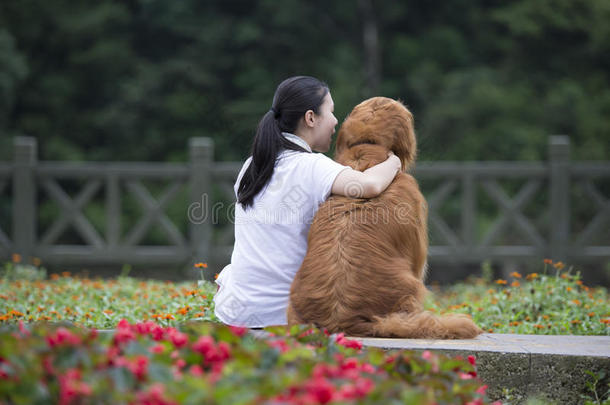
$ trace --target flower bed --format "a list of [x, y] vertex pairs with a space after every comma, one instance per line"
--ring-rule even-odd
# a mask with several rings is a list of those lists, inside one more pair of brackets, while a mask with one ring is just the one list
[[558, 335], [610, 335], [610, 302], [607, 290], [601, 287], [593, 288], [583, 285], [579, 273], [559, 262], [555, 263], [546, 258], [541, 273], [520, 274], [514, 271], [508, 280], [500, 279], [492, 281], [489, 277], [474, 279], [467, 283], [461, 283], [453, 286], [440, 293], [432, 294], [428, 302], [429, 309], [438, 313], [448, 312], [457, 312], [470, 314], [476, 323], [489, 333], [547, 334]]
[[181, 328], [163, 327], [151, 321], [132, 324], [120, 320], [114, 333], [101, 333], [77, 328], [51, 327], [47, 324], [26, 325], [21, 321], [18, 326], [5, 326], [0, 343], [0, 403], [79, 403], [136, 404], [265, 403], [304, 404], [337, 402], [386, 403], [393, 401], [412, 404], [479, 404], [490, 403], [485, 396], [486, 387], [476, 378], [475, 359], [452, 359], [430, 353], [389, 352], [373, 349], [362, 351], [359, 343], [338, 335], [330, 336], [318, 330], [301, 327], [270, 329], [276, 338], [255, 339], [242, 328], [231, 328], [215, 323], [184, 323]]
[[[123, 277], [109, 280], [83, 278], [66, 273], [46, 275], [40, 263], [24, 264], [15, 260], [5, 265], [0, 292], [0, 403], [60, 402], [67, 403], [315, 403], [338, 402], [381, 403], [395, 401], [414, 404], [441, 403], [488, 403], [483, 385], [476, 377], [473, 357], [466, 361], [427, 353], [385, 352], [372, 348], [362, 351], [358, 342], [303, 327], [272, 329], [275, 338], [260, 341], [245, 333], [244, 329], [226, 327], [218, 323], [213, 313], [214, 284], [207, 282], [172, 283]], [[426, 308], [437, 313], [450, 312], [469, 313], [487, 332], [544, 334], [586, 334], [609, 335], [610, 305], [606, 289], [584, 287], [578, 274], [564, 268], [563, 264], [547, 261], [540, 274], [512, 274], [509, 280], [474, 279], [431, 294]], [[91, 331], [86, 327], [98, 329], [117, 328], [111, 333]]]
[[[152, 320], [164, 326], [175, 326], [190, 320], [218, 321], [213, 312], [213, 297], [216, 291], [215, 284], [190, 282], [175, 283], [150, 280], [143, 281], [128, 277], [106, 280], [75, 277], [68, 273], [52, 274], [46, 280], [42, 270], [36, 266], [8, 262], [5, 267], [6, 280], [0, 285], [0, 323], [47, 321], [68, 321], [77, 325], [99, 328], [113, 328], [121, 318], [133, 322]], [[543, 334], [610, 335], [610, 303], [606, 289], [583, 286], [578, 273], [565, 269], [563, 264], [547, 261], [539, 274], [522, 275], [514, 272], [509, 280], [474, 279], [470, 282], [457, 284], [444, 291], [433, 291], [427, 302], [427, 308], [437, 313], [450, 312], [468, 313], [487, 332], [506, 333]]]

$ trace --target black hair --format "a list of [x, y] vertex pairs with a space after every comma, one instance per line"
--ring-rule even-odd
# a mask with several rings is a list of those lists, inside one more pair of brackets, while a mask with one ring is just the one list
[[286, 149], [302, 152], [309, 152], [302, 147], [286, 139], [281, 133], [285, 132], [294, 133], [300, 120], [309, 109], [318, 114], [319, 108], [329, 91], [327, 84], [315, 78], [307, 76], [296, 76], [287, 79], [280, 83], [274, 95], [271, 109], [263, 116], [258, 125], [251, 151], [252, 159], [250, 164], [244, 173], [238, 188], [238, 201], [246, 209], [252, 206], [254, 198], [271, 179], [278, 154]]

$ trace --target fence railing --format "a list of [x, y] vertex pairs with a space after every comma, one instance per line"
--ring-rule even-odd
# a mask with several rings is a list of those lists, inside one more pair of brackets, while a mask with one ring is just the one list
[[[235, 200], [233, 186], [242, 162], [213, 162], [213, 141], [208, 138], [192, 138], [189, 142], [189, 163], [63, 162], [38, 162], [36, 139], [28, 137], [15, 137], [13, 162], [0, 163], [0, 214], [5, 218], [0, 223], [0, 258], [6, 259], [14, 252], [26, 257], [37, 257], [47, 264], [60, 265], [134, 264], [187, 266], [194, 261], [207, 261], [216, 271], [229, 262], [233, 244], [232, 204]], [[551, 257], [557, 260], [577, 262], [602, 262], [610, 260], [610, 162], [571, 162], [569, 139], [564, 136], [552, 136], [549, 141], [549, 162], [419, 162], [414, 172], [429, 203], [429, 226], [431, 234], [430, 262], [473, 263], [488, 259], [497, 260]], [[147, 244], [146, 239], [153, 226], [165, 236], [166, 244]], [[95, 201], [103, 223], [95, 227], [85, 209]], [[47, 215], [45, 230], [39, 226], [41, 206], [56, 206]], [[139, 218], [132, 218], [124, 207], [126, 198], [138, 206]], [[81, 243], [67, 243], [60, 237], [66, 232], [79, 236]], [[179, 207], [179, 220], [171, 219], [166, 212], [171, 204]], [[156, 196], [146, 184], [151, 181], [165, 184]], [[72, 181], [68, 191], [61, 183]], [[129, 226], [121, 222], [129, 218]]]

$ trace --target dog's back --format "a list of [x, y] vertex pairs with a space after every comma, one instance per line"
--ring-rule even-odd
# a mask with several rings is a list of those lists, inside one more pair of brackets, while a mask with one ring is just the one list
[[[398, 175], [382, 195], [372, 199], [355, 199], [339, 196], [333, 196], [320, 206], [310, 230], [307, 254], [291, 288], [291, 304], [295, 312], [302, 321], [314, 323], [333, 332], [342, 331], [358, 335], [366, 323], [372, 322], [374, 317], [396, 311], [398, 303], [405, 292], [395, 286], [403, 284], [402, 275], [407, 271], [417, 278], [423, 277], [427, 248], [426, 204], [414, 178], [404, 173]], [[369, 167], [388, 154], [374, 145], [362, 145], [353, 154], [372, 156], [370, 163], [360, 159], [359, 164]], [[409, 260], [409, 267], [404, 267], [404, 258]], [[412, 291], [418, 295], [423, 292]], [[399, 263], [393, 259], [401, 259]]]
[[[307, 254], [291, 286], [287, 316], [289, 324], [312, 323], [334, 332], [343, 332], [357, 336], [372, 336], [426, 338], [472, 338], [482, 332], [466, 315], [448, 315], [437, 317], [423, 310], [424, 297], [427, 291], [423, 283], [428, 246], [427, 227], [427, 205], [414, 177], [401, 172], [380, 196], [370, 199], [354, 199], [332, 195], [318, 210], [309, 232]], [[412, 115], [400, 102], [382, 97], [375, 97], [356, 106], [341, 128], [337, 141], [336, 161], [361, 171], [385, 160], [389, 150], [393, 150], [403, 163], [403, 169], [415, 162], [416, 146]]]

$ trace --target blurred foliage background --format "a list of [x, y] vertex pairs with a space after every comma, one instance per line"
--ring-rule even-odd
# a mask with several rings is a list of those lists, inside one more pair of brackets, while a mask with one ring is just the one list
[[[12, 136], [26, 135], [38, 138], [40, 160], [129, 161], [188, 161], [188, 138], [204, 136], [214, 138], [216, 161], [245, 161], [259, 119], [269, 109], [276, 86], [288, 76], [303, 74], [315, 76], [329, 83], [335, 103], [335, 114], [341, 122], [356, 103], [375, 94], [401, 99], [415, 115], [420, 160], [547, 160], [549, 134], [570, 135], [573, 160], [610, 160], [610, 0], [471, 0], [419, 1], [344, 0], [328, 1], [142, 0], [4, 0], [0, 2], [0, 160], [12, 160]], [[100, 232], [104, 231], [103, 199], [99, 196], [84, 212]], [[44, 230], [57, 218], [58, 212], [50, 200], [39, 204], [39, 227]], [[168, 207], [169, 215], [182, 232], [186, 232], [183, 198]], [[450, 226], [459, 227], [459, 200], [455, 195], [442, 210]], [[128, 201], [122, 224], [129, 229], [137, 221], [137, 204]], [[484, 231], [496, 216], [492, 205], [480, 203]], [[533, 203], [534, 210], [542, 211], [543, 229], [551, 219], [544, 216], [548, 196], [540, 194]], [[0, 207], [0, 229], [11, 229], [6, 198]], [[165, 244], [164, 234], [155, 228], [144, 242], [151, 244]], [[79, 236], [70, 230], [59, 241], [78, 244]], [[596, 270], [610, 279], [610, 263], [604, 263]], [[574, 219], [574, 228], [584, 227], [590, 218]], [[76, 193], [82, 185], [65, 184], [66, 189]], [[607, 196], [610, 183], [602, 184]]]
[[41, 160], [128, 160], [185, 161], [188, 137], [205, 136], [214, 138], [216, 160], [245, 160], [258, 119], [269, 109], [276, 85], [286, 77], [298, 74], [314, 75], [330, 84], [340, 122], [356, 103], [369, 96], [382, 95], [404, 100], [416, 117], [421, 160], [546, 160], [548, 134], [570, 134], [575, 160], [610, 158], [610, 3], [606, 0], [453, 0], [422, 2], [288, 0], [284, 1], [156, 0], [48, 0], [4, 0], [0, 4], [0, 160], [11, 159], [11, 135], [27, 135], [39, 138]]

